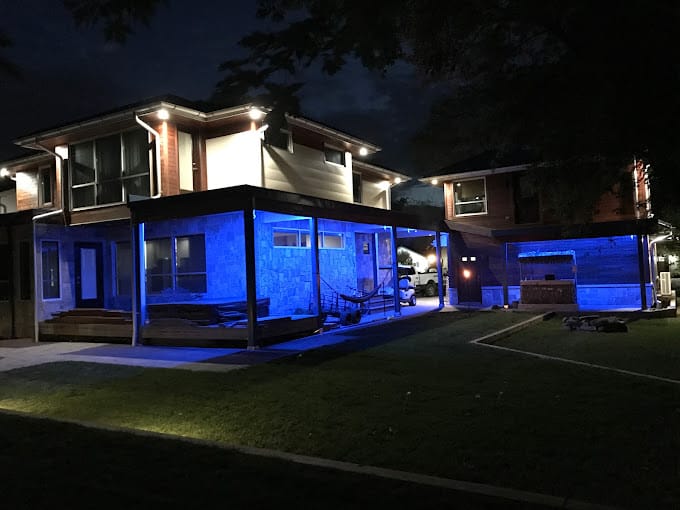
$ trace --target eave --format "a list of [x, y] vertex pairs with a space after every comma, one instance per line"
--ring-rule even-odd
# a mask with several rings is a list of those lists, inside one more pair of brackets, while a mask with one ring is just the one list
[[450, 230], [494, 239], [505, 242], [538, 240], [601, 237], [627, 235], [646, 235], [655, 233], [662, 229], [655, 217], [650, 219], [628, 220], [571, 225], [543, 225], [521, 226], [509, 229], [497, 229], [479, 226], [453, 220], [444, 220]]

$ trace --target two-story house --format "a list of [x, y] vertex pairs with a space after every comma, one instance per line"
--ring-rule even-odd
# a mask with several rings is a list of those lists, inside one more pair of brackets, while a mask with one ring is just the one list
[[175, 98], [149, 101], [21, 137], [16, 144], [36, 151], [36, 155], [1, 164], [4, 174], [16, 182], [16, 212], [0, 216], [0, 265], [9, 269], [0, 275], [0, 336], [33, 336], [37, 339], [72, 338], [121, 339], [138, 343], [201, 341], [221, 345], [229, 341], [246, 342], [252, 348], [269, 339], [319, 330], [330, 305], [326, 300], [343, 295], [359, 296], [379, 288], [398, 314], [399, 302], [392, 290], [397, 277], [396, 238], [437, 233], [437, 226], [421, 225], [416, 217], [390, 211], [390, 188], [408, 177], [364, 160], [381, 148], [306, 118], [286, 115], [283, 129], [273, 130], [267, 124], [267, 111], [250, 104], [206, 112]]
[[445, 221], [449, 229], [449, 294], [451, 304], [478, 303], [487, 306], [498, 305], [570, 310], [644, 309], [652, 306], [655, 298], [653, 282], [655, 278], [654, 244], [667, 236], [662, 230], [670, 226], [656, 220], [651, 213], [648, 168], [642, 161], [635, 161], [627, 170], [630, 175], [630, 186], [607, 193], [600, 198], [591, 222], [583, 225], [561, 225], [542, 205], [541, 192], [530, 184], [528, 171], [541, 171], [532, 165], [493, 161], [493, 155], [486, 154], [451, 166], [420, 180], [444, 188]]

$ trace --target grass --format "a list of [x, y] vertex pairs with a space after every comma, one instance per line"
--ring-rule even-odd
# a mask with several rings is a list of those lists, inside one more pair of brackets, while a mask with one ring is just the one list
[[680, 387], [468, 345], [469, 340], [527, 318], [524, 314], [505, 312], [471, 313], [442, 313], [355, 332], [356, 340], [296, 357], [224, 374], [72, 363], [49, 364], [0, 374], [0, 407], [43, 414], [262, 447], [486, 483], [604, 503], [641, 508], [677, 507], [680, 503]]
[[492, 498], [295, 464], [275, 459], [261, 458], [189, 443], [86, 428], [75, 425], [0, 414], [0, 423], [4, 443], [0, 457], [0, 476], [5, 481], [2, 498], [3, 507], [15, 510], [41, 508], [91, 508], [106, 509], [163, 508], [168, 510], [220, 506], [228, 508], [364, 508], [377, 509], [412, 508], [440, 509], [454, 507], [464, 509], [540, 509], [538, 506], [502, 501]]
[[659, 319], [639, 320], [628, 323], [629, 332], [623, 333], [600, 333], [585, 331], [568, 332], [557, 318], [537, 324], [533, 327], [503, 339], [497, 344], [505, 347], [608, 366], [663, 377], [680, 380], [680, 317]]

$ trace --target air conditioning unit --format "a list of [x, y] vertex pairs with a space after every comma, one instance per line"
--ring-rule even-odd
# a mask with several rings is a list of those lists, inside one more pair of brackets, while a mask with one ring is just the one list
[[660, 295], [671, 295], [671, 281], [670, 272], [659, 272], [660, 290]]

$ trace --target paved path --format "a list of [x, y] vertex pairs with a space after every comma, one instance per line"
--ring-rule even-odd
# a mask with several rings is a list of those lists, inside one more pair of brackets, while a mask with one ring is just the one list
[[421, 307], [404, 307], [402, 317], [387, 317], [362, 324], [293, 340], [250, 351], [242, 349], [145, 346], [132, 347], [131, 345], [81, 342], [45, 342], [35, 343], [30, 339], [0, 340], [0, 372], [29, 366], [55, 362], [75, 361], [158, 368], [172, 368], [199, 371], [226, 372], [298, 354], [303, 351], [340, 343], [354, 338], [353, 334], [356, 330], [415, 317], [435, 311], [439, 301], [431, 297]]

